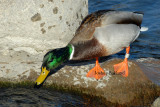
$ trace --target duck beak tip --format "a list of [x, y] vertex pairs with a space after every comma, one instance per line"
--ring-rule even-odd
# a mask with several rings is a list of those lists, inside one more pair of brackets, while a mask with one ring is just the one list
[[47, 77], [50, 71], [46, 70], [45, 66], [44, 69], [42, 66], [42, 71], [39, 77], [38, 77], [34, 86], [34, 88], [40, 88], [43, 84], [43, 83]]
[[36, 82], [34, 86], [35, 89], [39, 89], [42, 85], [42, 84]]

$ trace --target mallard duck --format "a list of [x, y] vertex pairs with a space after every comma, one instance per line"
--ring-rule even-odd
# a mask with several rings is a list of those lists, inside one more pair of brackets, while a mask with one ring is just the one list
[[99, 79], [106, 75], [104, 71], [100, 66], [99, 62], [98, 61], [98, 57], [107, 56], [117, 53], [126, 48], [126, 53], [124, 61], [119, 64], [114, 65], [114, 71], [116, 74], [120, 74], [125, 77], [129, 76], [128, 75], [128, 64], [127, 60], [129, 56], [130, 44], [134, 41], [136, 40], [140, 33], [141, 29], [141, 25], [143, 17], [143, 14], [139, 12], [113, 11], [115, 10], [99, 10], [85, 17], [78, 29], [76, 31], [75, 35], [71, 41], [69, 42], [67, 46], [62, 48], [56, 49], [50, 51], [44, 56], [43, 63], [41, 69], [42, 70], [40, 75], [36, 81], [36, 87], [43, 83], [44, 80], [46, 79], [47, 75], [64, 62], [72, 60], [89, 60], [94, 58], [96, 59], [96, 63], [94, 68], [90, 70], [86, 76], [89, 77], [93, 77], [97, 79]]

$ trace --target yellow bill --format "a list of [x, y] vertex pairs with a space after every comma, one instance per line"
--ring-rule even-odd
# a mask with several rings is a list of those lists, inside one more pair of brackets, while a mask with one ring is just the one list
[[36, 81], [36, 85], [40, 85], [42, 82], [43, 84], [43, 82], [46, 78], [50, 71], [47, 70], [45, 66], [44, 69], [42, 66], [42, 71], [39, 77], [38, 77]]

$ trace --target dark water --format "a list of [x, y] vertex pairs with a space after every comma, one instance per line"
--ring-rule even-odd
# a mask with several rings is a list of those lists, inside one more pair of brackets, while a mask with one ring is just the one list
[[[140, 11], [144, 12], [144, 19], [142, 25], [147, 27], [150, 29], [146, 32], [142, 32], [140, 36], [131, 46], [131, 59], [135, 59], [151, 57], [153, 58], [160, 59], [160, 0], [89, 0], [89, 13], [102, 9], [113, 9], [117, 10], [134, 11]], [[0, 106], [42, 106], [63, 107], [70, 107], [74, 106], [77, 107], [81, 106], [85, 106], [86, 102], [83, 98], [65, 93], [63, 93], [41, 89], [38, 90], [21, 88], [11, 89], [13, 88], [8, 88], [6, 89], [0, 89]], [[114, 57], [124, 57], [124, 51], [121, 52], [115, 55], [112, 56]]]
[[84, 99], [78, 96], [72, 95], [66, 93], [62, 93], [55, 91], [51, 91], [43, 89], [36, 89], [18, 88], [8, 88], [6, 89], [0, 89], [0, 107], [5, 106], [5, 107], [12, 106], [13, 107], [17, 106], [21, 107], [24, 106], [29, 107], [33, 106], [40, 107], [48, 106], [55, 107], [80, 107], [85, 106]]
[[[160, 0], [121, 0], [89, 0], [89, 11], [90, 13], [101, 9], [112, 9], [116, 10], [133, 11], [141, 11], [144, 13], [144, 17], [142, 25], [147, 27], [150, 29], [146, 32], [142, 32], [139, 37], [131, 46], [131, 54], [130, 58], [134, 59], [151, 57], [160, 59]], [[123, 51], [118, 54], [113, 56], [120, 57], [118, 56], [123, 57], [125, 56], [120, 54], [125, 52]]]

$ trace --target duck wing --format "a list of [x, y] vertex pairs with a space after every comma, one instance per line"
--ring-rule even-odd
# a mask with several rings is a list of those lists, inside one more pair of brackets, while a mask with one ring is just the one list
[[71, 40], [69, 44], [76, 44], [83, 43], [87, 41], [92, 39], [93, 37], [94, 32], [96, 27], [100, 27], [101, 25], [101, 17], [107, 12], [111, 10], [99, 10], [101, 11], [97, 11], [91, 14], [87, 15], [81, 23], [81, 24], [78, 28], [75, 33], [75, 35], [72, 40]]
[[73, 38], [69, 44], [72, 44], [74, 47], [74, 53], [72, 59], [73, 60], [80, 60], [91, 59], [97, 57], [106, 56], [117, 53], [127, 46], [137, 38], [140, 32], [140, 27], [142, 22], [143, 14], [135, 12], [114, 11], [103, 10], [101, 10], [87, 16], [82, 22], [80, 26], [77, 30], [74, 37]]
[[101, 27], [97, 27], [94, 33], [94, 38], [98, 40], [97, 41], [107, 50], [107, 55], [115, 54], [116, 53], [122, 50], [130, 45], [139, 35], [140, 31], [140, 27], [136, 26], [138, 25], [132, 24], [112, 24], [105, 26]]
[[77, 45], [78, 44], [82, 44], [91, 40], [94, 38], [95, 29], [98, 27], [101, 27], [106, 26], [112, 24], [134, 24], [140, 27], [141, 23], [142, 23], [143, 15], [142, 13], [138, 12], [128, 12], [122, 11], [106, 10], [100, 10], [98, 11], [97, 11], [85, 17], [78, 29], [76, 31], [75, 35], [72, 40], [71, 40], [69, 44]]

